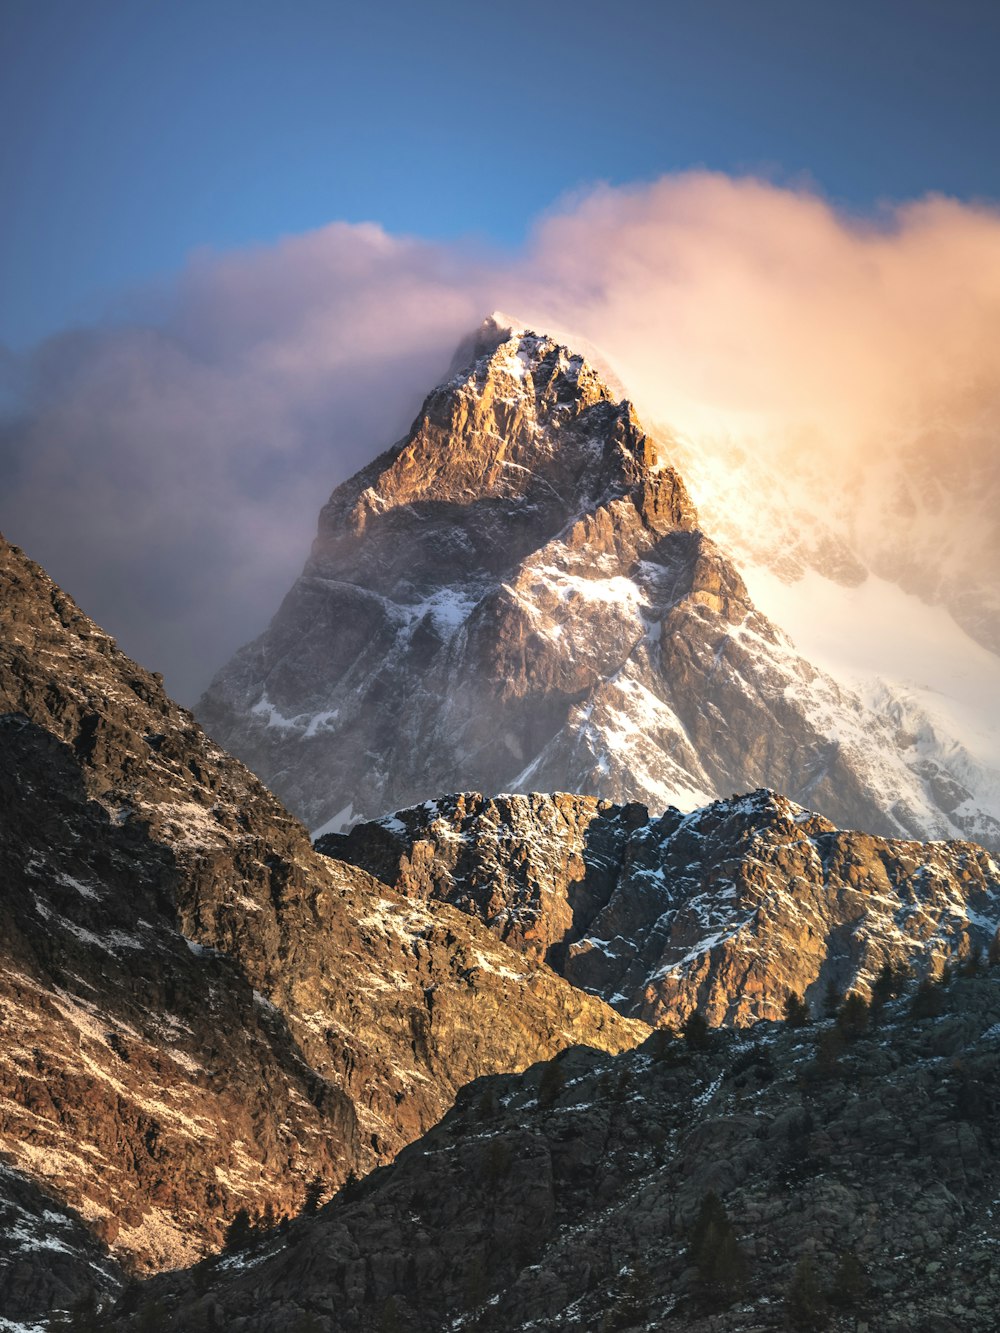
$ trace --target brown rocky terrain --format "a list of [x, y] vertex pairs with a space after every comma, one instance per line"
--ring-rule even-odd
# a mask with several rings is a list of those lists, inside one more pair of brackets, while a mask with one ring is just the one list
[[487, 1078], [467, 1089], [444, 1121], [387, 1167], [286, 1232], [207, 1270], [155, 1282], [108, 1322], [114, 1329], [226, 1329], [228, 1333], [371, 1333], [454, 1330], [730, 1333], [827, 1329], [853, 1333], [990, 1333], [1000, 1297], [1000, 1225], [996, 1181], [1000, 1141], [1000, 986], [996, 971], [903, 995], [874, 1014], [794, 1028], [764, 1023], [749, 1032], [671, 1039], [659, 1033], [638, 1050], [615, 1057], [573, 1050], [518, 1077]]
[[219, 672], [197, 709], [214, 736], [253, 768], [316, 831], [334, 831], [446, 790], [585, 792], [616, 801], [691, 808], [735, 791], [769, 787], [818, 810], [838, 825], [890, 837], [967, 837], [1000, 848], [1000, 823], [952, 770], [922, 752], [912, 736], [810, 665], [753, 605], [737, 569], [706, 535], [666, 447], [648, 436], [632, 410], [581, 356], [539, 334], [489, 321], [458, 357], [452, 377], [430, 393], [406, 437], [334, 492], [321, 514], [311, 557], [266, 631]]
[[[15, 1175], [0, 1175], [0, 1198], [10, 1180], [25, 1178], [74, 1211], [123, 1264], [141, 1271], [185, 1263], [215, 1247], [236, 1211], [295, 1213], [315, 1175], [327, 1191], [387, 1160], [441, 1117], [460, 1086], [485, 1073], [520, 1068], [578, 1041], [621, 1051], [649, 1031], [504, 945], [482, 926], [451, 906], [404, 900], [360, 870], [315, 854], [305, 831], [248, 771], [208, 740], [190, 715], [165, 697], [158, 679], [133, 663], [19, 549], [0, 545], [0, 916], [0, 1153]], [[51, 1292], [40, 1277], [36, 1315]]]
[[984, 849], [972, 843], [913, 844], [835, 828], [828, 820], [768, 791], [760, 791], [685, 814], [673, 809], [652, 820], [645, 808], [566, 794], [515, 796], [452, 795], [317, 840], [317, 849], [362, 868], [409, 899], [448, 902], [482, 921], [499, 937], [534, 960], [547, 962], [578, 987], [651, 1024], [679, 1023], [695, 1008], [713, 1024], [745, 1024], [782, 1015], [787, 995], [797, 992], [819, 1014], [828, 995], [868, 989], [886, 964], [932, 975], [992, 946], [1000, 923], [1000, 867]]

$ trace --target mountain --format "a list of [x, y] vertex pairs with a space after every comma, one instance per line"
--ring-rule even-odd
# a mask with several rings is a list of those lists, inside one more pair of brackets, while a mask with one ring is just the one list
[[[959, 407], [957, 424], [941, 418], [870, 441], [868, 448], [808, 448], [799, 440], [761, 442], [736, 438], [695, 439], [676, 435], [666, 426], [658, 428], [682, 466], [719, 540], [743, 563], [770, 569], [792, 583], [810, 571], [836, 584], [858, 587], [870, 577], [892, 583], [932, 605], [944, 606], [966, 633], [995, 654], [1000, 653], [1000, 597], [995, 574], [1000, 565], [1000, 478], [995, 461], [995, 431], [988, 410], [975, 415]], [[838, 486], [830, 486], [831, 463], [837, 468]]]
[[651, 820], [644, 807], [560, 794], [488, 798], [476, 793], [445, 797], [316, 841], [317, 849], [360, 867], [411, 900], [448, 902], [487, 925], [497, 936], [536, 962], [546, 961], [574, 985], [651, 1024], [680, 1023], [695, 1009], [711, 1023], [745, 1025], [782, 1016], [788, 994], [799, 994], [819, 1014], [832, 996], [869, 990], [885, 966], [927, 976], [995, 949], [1000, 922], [1000, 866], [977, 844], [893, 842], [862, 833], [838, 831], [828, 821], [771, 792], [761, 791], [684, 814], [674, 808]]
[[[621, 1051], [649, 1032], [543, 967], [535, 968], [473, 919], [446, 904], [408, 902], [356, 868], [315, 853], [306, 832], [242, 765], [219, 750], [163, 691], [158, 677], [137, 666], [24, 554], [0, 539], [0, 1022], [0, 1207], [20, 1237], [17, 1311], [42, 1313], [78, 1279], [114, 1285], [122, 1268], [139, 1273], [186, 1264], [218, 1246], [227, 1225], [242, 1208], [253, 1216], [297, 1213], [314, 1178], [326, 1193], [386, 1160], [441, 1118], [459, 1087], [482, 1074], [518, 1069], [578, 1042]], [[95, 1271], [82, 1232], [99, 1254], [106, 1245], [113, 1262]], [[32, 1223], [53, 1213], [44, 1244]]]
[[871, 710], [890, 718], [912, 764], [929, 760], [947, 772], [995, 814], [1000, 808], [1000, 717], [994, 703], [1000, 691], [1000, 542], [998, 478], [991, 435], [949, 430], [941, 423], [917, 437], [881, 438], [866, 450], [837, 450], [703, 436], [694, 439], [656, 426], [657, 442], [684, 475], [705, 524], [744, 577], [756, 605], [791, 635], [803, 656], [861, 698]]
[[280, 1236], [197, 1275], [170, 1275], [151, 1284], [136, 1315], [112, 1318], [111, 1328], [224, 1328], [235, 1333], [376, 1333], [479, 1329], [505, 1333], [593, 1330], [754, 1333], [791, 1329], [892, 1333], [987, 1333], [996, 1327], [1000, 1225], [995, 1203], [1000, 1127], [1000, 984], [996, 971], [908, 994], [851, 1023], [829, 1021], [790, 1030], [774, 1024], [682, 1043], [658, 1034], [638, 1050], [615, 1057], [574, 1050], [518, 1076], [481, 1080], [466, 1090], [444, 1121], [390, 1165]]
[[891, 837], [967, 837], [1000, 848], [1000, 788], [982, 790], [958, 740], [929, 754], [899, 721], [811, 665], [754, 605], [735, 566], [704, 532], [685, 486], [666, 454], [588, 361], [547, 337], [492, 319], [460, 349], [451, 377], [430, 394], [405, 438], [336, 490], [323, 510], [310, 559], [265, 633], [222, 668], [199, 705], [199, 715], [213, 735], [254, 769], [315, 831], [332, 831], [455, 788], [483, 791], [565, 790], [662, 809], [673, 803], [688, 809], [735, 792], [767, 787], [819, 811], [837, 825]]

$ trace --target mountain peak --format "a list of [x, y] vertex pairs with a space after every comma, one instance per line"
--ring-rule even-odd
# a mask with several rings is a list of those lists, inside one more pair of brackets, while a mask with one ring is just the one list
[[462, 369], [431, 391], [405, 438], [334, 492], [323, 511], [306, 574], [372, 587], [385, 596], [411, 604], [454, 577], [457, 560], [467, 579], [497, 578], [518, 560], [585, 516], [619, 499], [628, 501], [620, 519], [639, 522], [657, 531], [694, 525], [694, 509], [678, 476], [661, 466], [658, 454], [627, 400], [619, 400], [587, 360], [543, 332], [510, 328], [492, 315], [464, 345]]
[[975, 808], [969, 793], [901, 750], [894, 726], [811, 667], [754, 607], [738, 571], [703, 532], [683, 482], [631, 409], [581, 349], [495, 312], [466, 343], [460, 370], [430, 392], [406, 436], [333, 493], [322, 512], [310, 560], [266, 633], [218, 674], [200, 706], [218, 738], [247, 760], [315, 828], [377, 815], [455, 786], [487, 792], [551, 789], [691, 809], [734, 790], [777, 788], [843, 825], [886, 834], [1000, 834]]

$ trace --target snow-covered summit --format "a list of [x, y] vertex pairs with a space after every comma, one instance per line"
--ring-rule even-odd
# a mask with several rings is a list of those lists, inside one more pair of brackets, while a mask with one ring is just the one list
[[735, 791], [771, 788], [822, 812], [840, 825], [896, 836], [972, 837], [1000, 845], [1000, 816], [961, 775], [975, 771], [908, 745], [898, 726], [849, 687], [816, 669], [755, 605], [736, 567], [705, 534], [682, 480], [624, 400], [573, 345], [493, 317], [477, 332], [453, 376], [431, 391], [407, 435], [334, 493], [323, 510], [310, 560], [267, 631], [219, 673], [202, 702], [201, 713], [218, 738], [259, 772], [312, 827], [326, 825], [339, 810], [367, 819], [444, 790], [567, 790], [688, 810]]

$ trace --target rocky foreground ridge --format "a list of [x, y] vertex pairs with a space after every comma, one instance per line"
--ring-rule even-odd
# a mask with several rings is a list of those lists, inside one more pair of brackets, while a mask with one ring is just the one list
[[442, 1123], [362, 1184], [263, 1243], [189, 1275], [172, 1275], [130, 1295], [106, 1326], [117, 1330], [226, 1328], [227, 1333], [371, 1333], [455, 1330], [729, 1333], [827, 1329], [855, 1333], [989, 1333], [1000, 1296], [1000, 1216], [996, 1185], [1000, 1133], [1000, 986], [996, 971], [920, 990], [801, 1028], [764, 1023], [747, 1032], [706, 1034], [693, 1027], [683, 1041], [657, 1034], [638, 1050], [614, 1057], [574, 1049], [517, 1077], [485, 1078], [467, 1089]]
[[360, 867], [409, 900], [449, 903], [484, 923], [498, 938], [622, 1011], [653, 1024], [679, 1024], [695, 1009], [711, 1023], [745, 1025], [782, 1016], [788, 994], [797, 993], [818, 1014], [830, 996], [868, 990], [886, 964], [929, 976], [993, 949], [1000, 923], [1000, 865], [976, 843], [905, 843], [835, 828], [828, 820], [766, 790], [719, 802], [686, 815], [673, 808], [655, 819], [638, 803], [625, 806], [569, 794], [486, 797], [475, 793], [447, 796], [318, 840], [316, 849]]
[[253, 768], [314, 830], [333, 831], [446, 790], [587, 792], [612, 801], [689, 809], [737, 791], [768, 787], [820, 811], [837, 825], [895, 837], [966, 837], [1000, 849], [999, 813], [962, 783], [961, 746], [939, 746], [956, 760], [948, 765], [924, 754], [913, 735], [811, 666], [753, 605], [738, 571], [707, 535], [668, 453], [585, 359], [545, 336], [493, 319], [460, 351], [452, 377], [431, 392], [406, 437], [333, 493], [322, 512], [312, 554], [267, 630], [219, 672], [197, 709], [212, 734]]
[[[142, 1272], [184, 1264], [217, 1247], [233, 1216], [296, 1213], [314, 1180], [325, 1194], [391, 1157], [440, 1118], [461, 1086], [485, 1073], [518, 1069], [579, 1041], [620, 1051], [649, 1031], [505, 945], [479, 923], [448, 905], [406, 901], [364, 872], [315, 853], [304, 830], [242, 765], [225, 754], [163, 692], [159, 678], [134, 664], [30, 559], [0, 539], [0, 1154], [0, 1205], [15, 1241], [0, 1257], [0, 1314], [21, 1319], [45, 1313], [93, 1278], [93, 1244], [100, 1242], [125, 1269]], [[38, 1244], [36, 1220], [53, 1214], [48, 1246]], [[114, 1285], [114, 1266], [103, 1266], [100, 1282]]]

